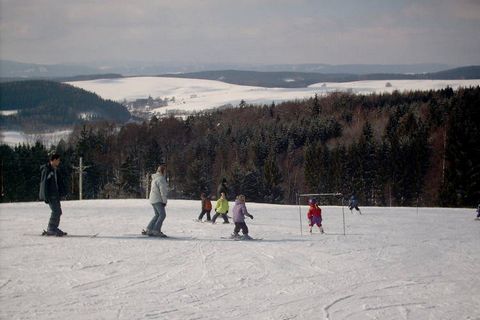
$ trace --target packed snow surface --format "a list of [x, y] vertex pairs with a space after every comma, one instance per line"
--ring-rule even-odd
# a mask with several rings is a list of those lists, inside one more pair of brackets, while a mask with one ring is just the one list
[[[78, 237], [39, 237], [50, 216], [48, 206], [43, 203], [22, 203], [0, 204], [0, 319], [293, 319], [480, 319], [480, 221], [474, 221], [475, 213], [472, 209], [362, 207], [362, 215], [353, 214], [345, 207], [346, 236], [343, 232], [343, 215], [341, 206], [322, 206], [326, 234], [308, 234], [305, 221], [306, 207], [288, 206], [247, 203], [247, 207], [255, 219], [247, 221], [251, 236], [264, 239], [260, 241], [235, 241], [221, 238], [230, 236], [234, 225], [198, 223], [193, 221], [199, 213], [200, 201], [169, 200], [163, 231], [172, 239], [149, 238], [139, 235], [154, 213], [147, 200], [92, 200], [62, 202], [63, 212], [60, 228]], [[300, 216], [304, 227], [300, 234]]]

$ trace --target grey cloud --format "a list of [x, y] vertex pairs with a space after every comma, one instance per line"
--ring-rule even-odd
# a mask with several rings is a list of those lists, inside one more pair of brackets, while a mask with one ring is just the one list
[[436, 62], [451, 64], [465, 64], [480, 63], [480, 59], [469, 51], [480, 52], [480, 11], [480, 1], [469, 0], [451, 1], [444, 0], [408, 1], [397, 2], [345, 0], [340, 3], [328, 1], [253, 0], [233, 1], [216, 0], [138, 1], [114, 0], [102, 1], [0, 0], [0, 53], [2, 59], [17, 59], [28, 62], [52, 63], [103, 60], [196, 61], [200, 62], [299, 63], [399, 63]]

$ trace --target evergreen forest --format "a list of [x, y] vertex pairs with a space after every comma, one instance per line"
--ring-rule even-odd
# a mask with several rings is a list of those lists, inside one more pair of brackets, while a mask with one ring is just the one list
[[[148, 191], [148, 179], [161, 161], [167, 161], [167, 172], [171, 198], [188, 199], [199, 199], [200, 192], [207, 192], [216, 198], [216, 187], [224, 177], [228, 182], [231, 200], [236, 194], [245, 194], [247, 201], [289, 204], [296, 203], [296, 193], [343, 193], [345, 200], [354, 192], [362, 206], [433, 206], [474, 207], [480, 200], [480, 87], [455, 90], [450, 88], [434, 91], [363, 95], [344, 93], [333, 93], [328, 96], [261, 106], [249, 105], [243, 102], [236, 108], [192, 115], [185, 119], [172, 117], [162, 118], [152, 117], [150, 121], [120, 125], [109, 122], [95, 122], [77, 126], [68, 141], [63, 141], [49, 149], [39, 143], [32, 145], [0, 146], [1, 164], [1, 202], [37, 201], [41, 165], [46, 162], [50, 152], [56, 151], [62, 155], [61, 169], [70, 191], [69, 199], [78, 199], [78, 172], [74, 169], [82, 156], [84, 165], [88, 166], [83, 177], [83, 196], [90, 199], [119, 198], [145, 198]], [[339, 198], [321, 199], [321, 204], [338, 204]]]
[[120, 104], [110, 100], [105, 100], [93, 93], [59, 82], [40, 80], [29, 80], [0, 83], [0, 110], [16, 110], [17, 114], [7, 115], [0, 115], [0, 128], [5, 129], [37, 132], [43, 130], [55, 128], [66, 128], [89, 121], [105, 120], [123, 124], [130, 119], [130, 114], [126, 108]]

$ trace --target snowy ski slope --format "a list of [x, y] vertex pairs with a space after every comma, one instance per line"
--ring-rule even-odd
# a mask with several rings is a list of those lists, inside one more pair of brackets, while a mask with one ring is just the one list
[[88, 236], [99, 233], [96, 237], [73, 237], [61, 238], [36, 236], [46, 227], [49, 215], [48, 207], [42, 203], [22, 203], [0, 204], [0, 319], [300, 319], [480, 319], [480, 221], [474, 221], [474, 209], [362, 207], [362, 217], [346, 211], [346, 237], [343, 232], [341, 207], [323, 206], [324, 226], [327, 234], [305, 234], [306, 206], [302, 207], [303, 236], [300, 235], [298, 207], [247, 203], [247, 207], [255, 218], [247, 221], [252, 236], [265, 239], [256, 242], [227, 240], [220, 238], [231, 234], [233, 225], [199, 223], [192, 221], [199, 213], [200, 201], [173, 200], [169, 202], [163, 231], [174, 239], [161, 240], [137, 235], [153, 215], [148, 200], [92, 200], [62, 202], [64, 212], [60, 227], [71, 234]]

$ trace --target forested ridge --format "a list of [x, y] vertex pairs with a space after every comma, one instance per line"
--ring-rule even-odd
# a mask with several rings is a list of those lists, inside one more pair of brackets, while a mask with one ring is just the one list
[[272, 71], [274, 72], [260, 71], [223, 70], [209, 71], [204, 71], [188, 73], [178, 73], [161, 75], [165, 77], [190, 78], [198, 79], [219, 80], [223, 82], [242, 85], [267, 87], [302, 88], [316, 83], [327, 82], [348, 82], [368, 80], [422, 80], [429, 79], [431, 80], [476, 79], [480, 78], [480, 66], [466, 66], [437, 72], [409, 74], [401, 73], [371, 73], [363, 74], [341, 73], [300, 72], [292, 71]]
[[[425, 206], [476, 206], [480, 198], [480, 146], [480, 87], [455, 90], [448, 88], [436, 91], [364, 95], [337, 93], [305, 100], [287, 102], [277, 105], [251, 106], [243, 103], [237, 108], [190, 116], [186, 119], [174, 118], [155, 118], [139, 124], [132, 123], [120, 127], [112, 123], [97, 123], [79, 126], [74, 131], [69, 141], [60, 143], [55, 149], [62, 155], [62, 167], [71, 191], [70, 199], [78, 196], [78, 176], [72, 168], [82, 155], [85, 166], [89, 166], [84, 177], [84, 198], [103, 198], [145, 197], [146, 176], [154, 172], [157, 164], [164, 158], [168, 164], [168, 178], [172, 197], [198, 199], [200, 192], [205, 191], [215, 195], [216, 186], [223, 177], [228, 180], [232, 195], [244, 193], [248, 201], [278, 203], [294, 203], [296, 192], [312, 192], [319, 193], [340, 192], [347, 196], [355, 192], [362, 205]], [[41, 144], [31, 146], [1, 147], [2, 201], [36, 200], [38, 190], [39, 166], [46, 161], [48, 151]]]
[[29, 80], [0, 83], [0, 110], [18, 110], [17, 114], [5, 116], [0, 114], [0, 123], [2, 128], [15, 129], [20, 129], [24, 131], [35, 131], [63, 127], [68, 127], [89, 120], [107, 120], [122, 123], [130, 120], [130, 115], [127, 109], [120, 104], [109, 100], [105, 100], [93, 93], [63, 83], [41, 80]]

